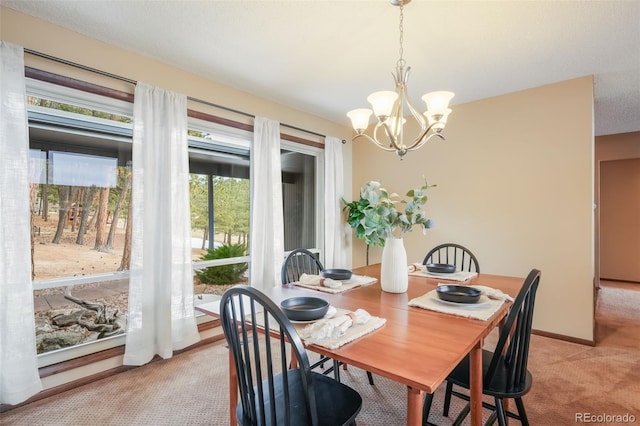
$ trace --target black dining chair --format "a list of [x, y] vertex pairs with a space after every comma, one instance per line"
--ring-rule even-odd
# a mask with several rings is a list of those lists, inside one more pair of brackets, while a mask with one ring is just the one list
[[305, 273], [312, 275], [319, 275], [324, 268], [321, 262], [310, 250], [299, 248], [290, 252], [283, 263], [281, 271], [281, 281], [283, 285], [294, 282], [299, 281], [301, 275]]
[[[306, 249], [299, 248], [290, 252], [283, 263], [281, 270], [281, 281], [283, 285], [298, 281], [304, 273], [312, 275], [320, 275], [324, 268], [321, 262], [314, 253]], [[321, 354], [320, 360], [312, 365], [312, 370], [320, 367], [325, 375], [334, 372], [334, 376], [336, 380], [340, 381], [340, 373], [339, 366], [343, 364], [322, 355]], [[374, 385], [373, 377], [371, 373], [367, 371], [367, 375], [370, 385]], [[324, 362], [332, 361], [332, 365], [329, 369], [324, 369]]]
[[453, 243], [445, 243], [437, 246], [430, 250], [425, 257], [422, 263], [424, 265], [431, 263], [439, 263], [456, 265], [457, 269], [464, 271], [480, 273], [479, 262], [473, 253], [465, 247], [461, 245]]
[[[522, 397], [530, 390], [532, 383], [532, 376], [527, 369], [534, 305], [541, 274], [540, 270], [532, 269], [525, 281], [511, 308], [504, 324], [500, 331], [497, 345], [493, 351], [483, 350], [482, 356], [483, 368], [483, 394], [494, 398], [494, 405], [483, 402], [483, 407], [493, 411], [486, 424], [491, 426], [497, 418], [499, 426], [505, 426], [507, 416], [519, 420], [522, 425], [529, 425]], [[468, 355], [458, 365], [447, 378], [443, 415], [448, 416], [452, 394], [469, 402], [469, 395], [453, 389], [453, 385], [468, 389], [470, 388], [469, 378], [470, 366]], [[427, 394], [424, 401], [423, 412], [423, 423], [429, 426], [428, 420], [433, 394]], [[518, 414], [505, 410], [503, 403], [504, 399], [515, 399]], [[453, 424], [458, 426], [469, 413], [471, 405], [467, 404], [459, 414]]]
[[[244, 426], [263, 425], [297, 426], [302, 425], [353, 425], [362, 405], [362, 399], [357, 391], [337, 381], [311, 370], [305, 348], [294, 327], [279, 307], [262, 292], [250, 286], [236, 286], [226, 291], [221, 298], [221, 321], [224, 334], [232, 354], [234, 367], [237, 375], [240, 399], [236, 409], [236, 417], [239, 424]], [[296, 368], [289, 368], [294, 356]]]

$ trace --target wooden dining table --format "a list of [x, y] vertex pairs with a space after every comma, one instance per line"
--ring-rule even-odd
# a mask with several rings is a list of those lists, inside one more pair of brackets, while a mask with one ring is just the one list
[[[456, 283], [445, 279], [409, 275], [408, 292], [396, 294], [382, 291], [379, 283], [380, 273], [380, 264], [354, 269], [353, 273], [377, 278], [378, 282], [336, 294], [323, 293], [298, 287], [275, 287], [264, 292], [276, 303], [293, 296], [319, 296], [325, 298], [334, 307], [349, 310], [364, 309], [372, 315], [388, 320], [383, 327], [336, 349], [329, 349], [316, 345], [308, 345], [307, 349], [407, 386], [407, 425], [416, 426], [422, 424], [423, 393], [433, 393], [465, 356], [470, 355], [470, 379], [471, 425], [482, 425], [482, 350], [484, 339], [506, 317], [511, 303], [505, 302], [492, 317], [485, 321], [432, 311], [407, 305], [411, 299], [421, 296], [434, 289], [439, 282]], [[479, 275], [461, 284], [468, 285], [476, 284], [495, 288], [515, 297], [523, 284], [524, 278], [484, 274]], [[235, 424], [233, 416], [237, 402], [237, 384], [232, 360], [230, 358], [230, 424]], [[195, 309], [214, 316], [219, 316], [219, 310], [206, 303]]]

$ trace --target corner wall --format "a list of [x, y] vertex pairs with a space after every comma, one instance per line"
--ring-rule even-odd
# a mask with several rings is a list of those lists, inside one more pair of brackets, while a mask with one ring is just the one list
[[[445, 132], [446, 142], [433, 139], [418, 151], [408, 153], [403, 160], [360, 139], [353, 144], [353, 198], [357, 197], [360, 186], [368, 180], [381, 180], [388, 190], [402, 195], [409, 189], [419, 187], [424, 176], [437, 187], [430, 190], [427, 214], [437, 225], [424, 236], [417, 230], [405, 236], [405, 244], [410, 262], [421, 262], [429, 248], [444, 242], [456, 242], [469, 248], [478, 258], [482, 272], [525, 277], [532, 268], [541, 269], [542, 277], [536, 304], [534, 327], [540, 331], [593, 342], [594, 314], [594, 243], [593, 198], [594, 145], [593, 122], [593, 78], [589, 76], [470, 103], [453, 106]], [[354, 266], [364, 265], [365, 247], [360, 240], [354, 242]], [[380, 261], [381, 248], [371, 248], [371, 264]], [[415, 131], [408, 130], [406, 135], [414, 135]]]

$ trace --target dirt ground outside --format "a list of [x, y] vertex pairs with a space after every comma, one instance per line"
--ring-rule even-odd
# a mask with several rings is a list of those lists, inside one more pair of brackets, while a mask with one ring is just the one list
[[[46, 280], [58, 278], [83, 276], [117, 271], [120, 265], [123, 252], [126, 222], [121, 218], [115, 232], [112, 251], [104, 252], [94, 250], [95, 238], [95, 229], [90, 230], [85, 234], [83, 246], [76, 244], [77, 230], [73, 231], [70, 224], [64, 231], [60, 243], [56, 244], [51, 242], [55, 234], [58, 218], [57, 213], [49, 213], [49, 221], [45, 221], [39, 216], [34, 217], [35, 238], [34, 243], [34, 281]], [[193, 248], [193, 260], [198, 260], [206, 251], [198, 248]]]
[[[74, 277], [80, 277], [117, 271], [120, 267], [124, 245], [126, 224], [124, 220], [120, 220], [115, 232], [112, 249], [106, 252], [94, 250], [96, 229], [89, 230], [85, 235], [83, 245], [76, 244], [77, 230], [73, 230], [71, 222], [65, 229], [59, 244], [52, 243], [58, 221], [57, 213], [50, 214], [47, 222], [39, 216], [34, 217], [34, 275], [35, 288], [38, 281]], [[86, 309], [64, 297], [65, 287], [57, 287], [34, 291], [34, 307], [36, 315], [36, 332], [38, 347], [38, 353], [45, 352], [100, 338], [98, 333], [87, 330], [77, 324], [57, 327], [55, 317], [74, 315], [82, 311], [87, 315], [92, 316]], [[128, 279], [122, 279], [88, 284], [80, 284], [68, 288], [72, 296], [85, 301], [104, 305], [107, 318], [115, 320], [118, 316], [126, 318], [128, 311]], [[203, 285], [194, 277], [195, 304], [203, 303], [210, 300], [207, 294], [220, 295], [232, 285]], [[202, 232], [193, 234], [193, 245], [198, 246], [192, 250], [194, 262], [207, 252], [201, 249]], [[66, 341], [60, 344], [62, 332]], [[111, 224], [107, 223], [107, 233]]]
[[[95, 228], [86, 232], [83, 245], [76, 244], [77, 230], [73, 230], [70, 222], [64, 231], [59, 244], [52, 243], [56, 230], [58, 219], [57, 213], [50, 213], [48, 221], [44, 221], [41, 216], [34, 216], [34, 227], [35, 231], [34, 244], [34, 281], [39, 281], [71, 277], [80, 277], [103, 273], [117, 272], [121, 263], [124, 244], [126, 223], [121, 218], [116, 229], [111, 251], [98, 251], [94, 249], [95, 239]], [[194, 294], [221, 294], [230, 286], [218, 285], [204, 285], [194, 276]], [[202, 249], [202, 231], [194, 231], [192, 235], [192, 257], [193, 261], [198, 261], [206, 251]], [[34, 291], [34, 297], [63, 293], [64, 287]], [[99, 287], [101, 283], [73, 286], [72, 292], [86, 288]], [[215, 241], [222, 241], [223, 235], [216, 235]], [[46, 308], [46, 304], [36, 304], [42, 308]], [[123, 291], [128, 293], [128, 287], [120, 285], [125, 287]], [[111, 225], [109, 221], [107, 230]]]

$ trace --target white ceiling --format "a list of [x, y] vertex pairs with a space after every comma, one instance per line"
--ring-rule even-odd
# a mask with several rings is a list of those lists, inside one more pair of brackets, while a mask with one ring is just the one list
[[[147, 56], [271, 100], [347, 125], [346, 111], [367, 106], [366, 97], [374, 90], [393, 90], [392, 72], [398, 57], [399, 9], [386, 0], [290, 1], [252, 1], [132, 0], [124, 1], [90, 0], [0, 0], [1, 5], [35, 16], [94, 38]], [[412, 69], [409, 85], [410, 95], [417, 104], [422, 94], [436, 89], [456, 92], [453, 105], [592, 74], [595, 78], [595, 135], [640, 131], [640, 1], [437, 1], [415, 0], [405, 7], [404, 57]], [[544, 123], [531, 123], [533, 127], [544, 127]]]

